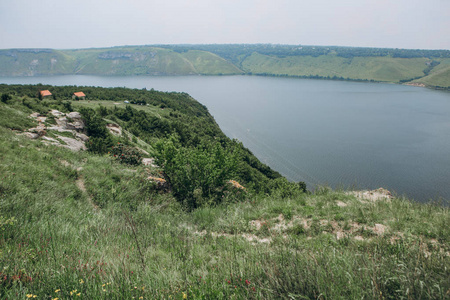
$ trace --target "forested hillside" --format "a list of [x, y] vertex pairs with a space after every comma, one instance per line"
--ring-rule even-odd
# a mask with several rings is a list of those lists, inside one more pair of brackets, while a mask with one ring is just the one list
[[[304, 183], [290, 183], [278, 173], [262, 163], [247, 149], [239, 142], [225, 136], [205, 107], [185, 93], [167, 93], [151, 90], [141, 89], [86, 87], [67, 86], [61, 87], [45, 85], [0, 85], [0, 91], [5, 103], [15, 104], [19, 110], [29, 111], [33, 110], [43, 115], [48, 115], [51, 108], [67, 112], [80, 111], [86, 124], [86, 134], [90, 137], [87, 147], [90, 152], [100, 154], [111, 153], [111, 147], [119, 143], [129, 147], [144, 147], [165, 169], [167, 179], [178, 199], [190, 208], [196, 208], [202, 201], [211, 202], [221, 201], [224, 186], [227, 180], [234, 180], [241, 183], [250, 191], [267, 193], [279, 186], [302, 192], [306, 190]], [[110, 134], [106, 128], [107, 123], [114, 124], [124, 129], [120, 137]], [[87, 95], [88, 100], [80, 101], [71, 101], [74, 93], [81, 90]], [[40, 101], [38, 95], [42, 90], [50, 90], [53, 95]], [[201, 165], [198, 170], [193, 168], [194, 164]], [[214, 183], [209, 182], [210, 177], [216, 179]], [[217, 171], [217, 175], [211, 175]]]
[[35, 49], [14, 49], [0, 50], [0, 76], [26, 76], [70, 74], [115, 75], [223, 75], [246, 74], [311, 78], [421, 84], [431, 87], [442, 88], [450, 88], [450, 78], [448, 66], [450, 65], [450, 50], [419, 50], [376, 48], [360, 48], [348, 47], [256, 44], [252, 45], [237, 44], [235, 45], [170, 45], [130, 46], [106, 48], [69, 50]]

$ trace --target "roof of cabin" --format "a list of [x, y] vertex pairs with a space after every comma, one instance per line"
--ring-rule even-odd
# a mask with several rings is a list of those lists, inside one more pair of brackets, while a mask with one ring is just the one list
[[50, 96], [52, 95], [50, 91], [48, 90], [42, 90], [41, 92], [40, 90], [40, 95], [44, 97], [46, 96]]

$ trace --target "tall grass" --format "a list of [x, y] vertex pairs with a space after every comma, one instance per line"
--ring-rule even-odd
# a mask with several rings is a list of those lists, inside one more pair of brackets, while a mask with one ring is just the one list
[[[362, 201], [350, 194], [325, 188], [318, 189], [314, 194], [302, 194], [288, 199], [280, 196], [249, 195], [241, 202], [200, 208], [188, 213], [169, 193], [163, 193], [146, 178], [152, 167], [123, 165], [107, 157], [45, 145], [36, 140], [30, 140], [0, 126], [0, 299], [26, 299], [34, 296], [38, 299], [184, 299], [391, 299], [448, 299], [450, 287], [449, 255], [450, 219], [448, 208], [436, 205], [416, 204], [406, 199], [372, 202]], [[378, 223], [386, 226], [382, 235], [374, 230]], [[337, 227], [342, 230], [342, 237], [338, 239]], [[80, 189], [80, 179], [85, 189]]]

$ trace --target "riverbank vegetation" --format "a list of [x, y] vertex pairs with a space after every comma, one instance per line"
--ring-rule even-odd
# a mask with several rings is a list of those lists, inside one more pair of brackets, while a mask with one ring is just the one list
[[25, 76], [69, 74], [111, 75], [225, 75], [246, 74], [276, 76], [291, 76], [295, 77], [399, 83], [413, 83], [447, 90], [450, 86], [449, 66], [450, 62], [450, 50], [424, 50], [323, 46], [253, 44], [233, 44], [231, 45], [166, 45], [114, 47], [110, 48], [67, 50], [39, 49], [14, 49], [0, 50], [0, 76]]
[[[0, 94], [5, 95], [0, 103], [0, 299], [170, 299], [353, 299], [357, 298], [378, 299], [447, 299], [450, 294], [450, 215], [448, 209], [437, 204], [418, 204], [402, 198], [385, 197], [366, 199], [345, 191], [334, 191], [325, 187], [306, 193], [304, 183], [291, 183], [260, 162], [237, 141], [229, 140], [219, 129], [207, 109], [186, 94], [140, 90], [70, 87], [0, 85]], [[51, 109], [67, 113], [80, 110], [85, 123], [84, 133], [97, 140], [99, 145], [110, 143], [105, 149], [88, 144], [88, 150], [78, 152], [44, 142], [41, 138], [30, 139], [23, 134], [28, 128], [39, 126], [38, 121], [28, 115], [38, 111], [46, 128], [44, 136], [61, 134], [49, 128], [59, 121]], [[56, 99], [38, 100], [36, 91], [50, 88]], [[72, 93], [83, 89], [88, 98], [84, 101], [70, 101]], [[107, 124], [113, 124], [122, 131], [116, 135], [105, 129]], [[135, 163], [142, 157], [155, 158], [150, 164]]]

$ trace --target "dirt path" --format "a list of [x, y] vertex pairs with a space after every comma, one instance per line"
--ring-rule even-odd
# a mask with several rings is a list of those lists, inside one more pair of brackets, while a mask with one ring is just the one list
[[[90, 204], [96, 211], [100, 209], [99, 206], [94, 203], [92, 198], [90, 194], [87, 192], [84, 179], [82, 175], [79, 175], [79, 176], [76, 181], [76, 185], [81, 192], [87, 197], [88, 201]], [[79, 167], [77, 170], [80, 169]]]
[[96, 211], [100, 209], [99, 206], [94, 203], [92, 198], [90, 194], [88, 193], [86, 188], [84, 179], [81, 173], [80, 173], [83, 169], [83, 167], [81, 167], [75, 168], [75, 166], [68, 162], [64, 160], [61, 160], [60, 163], [66, 167], [69, 167], [77, 171], [78, 176], [75, 182], [76, 185], [81, 192], [85, 195], [88, 200], [89, 203]]

